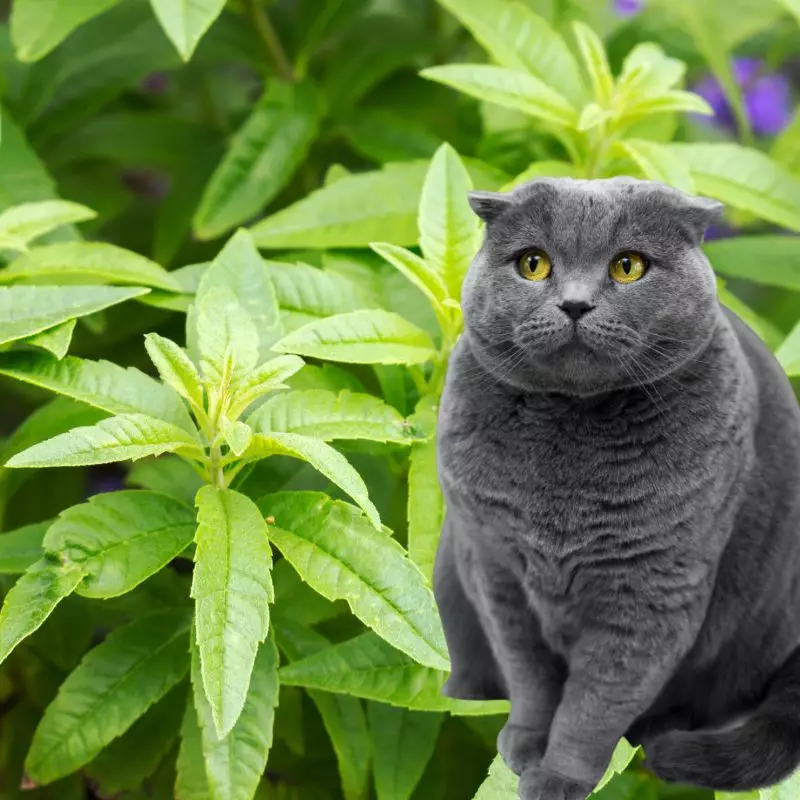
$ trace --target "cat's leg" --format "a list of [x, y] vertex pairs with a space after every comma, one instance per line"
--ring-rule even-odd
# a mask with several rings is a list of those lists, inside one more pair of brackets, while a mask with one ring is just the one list
[[641, 715], [649, 709], [690, 647], [693, 636], [676, 621], [674, 625], [665, 620], [625, 620], [621, 613], [619, 622], [605, 630], [596, 630], [583, 636], [572, 653], [562, 699], [553, 719], [546, 751], [539, 768], [530, 771], [522, 777], [520, 797], [526, 800], [549, 800], [563, 797], [584, 800], [602, 776], [618, 741]]
[[444, 694], [455, 699], [476, 700], [505, 699], [507, 695], [502, 685], [499, 669], [474, 605], [468, 597], [460, 578], [456, 557], [452, 514], [445, 519], [436, 558], [434, 573], [434, 591], [451, 661], [451, 673], [442, 690]]
[[543, 639], [539, 620], [530, 607], [519, 579], [506, 567], [490, 560], [484, 555], [481, 564], [474, 571], [480, 613], [503, 676], [511, 706], [509, 717], [498, 738], [498, 749], [508, 767], [518, 775], [539, 763], [545, 752], [552, 719], [560, 700], [564, 678], [564, 670]]

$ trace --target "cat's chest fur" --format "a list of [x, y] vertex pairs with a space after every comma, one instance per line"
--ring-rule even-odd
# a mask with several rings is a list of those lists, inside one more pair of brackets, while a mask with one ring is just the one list
[[465, 546], [476, 545], [475, 559], [489, 556], [510, 569], [523, 585], [532, 608], [539, 613], [546, 637], [556, 651], [568, 652], [574, 632], [592, 618], [613, 615], [615, 602], [652, 600], [655, 612], [701, 601], [710, 591], [717, 555], [733, 525], [743, 473], [748, 469], [748, 428], [735, 409], [741, 386], [734, 378], [725, 401], [709, 400], [706, 386], [675, 387], [659, 395], [633, 391], [588, 401], [560, 397], [532, 396], [475, 379], [475, 365], [462, 346], [443, 397], [438, 434], [439, 468], [449, 509]]

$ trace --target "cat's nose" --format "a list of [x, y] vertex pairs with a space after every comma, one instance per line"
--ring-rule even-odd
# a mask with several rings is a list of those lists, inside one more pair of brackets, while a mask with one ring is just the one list
[[560, 309], [574, 320], [578, 320], [586, 313], [593, 309], [595, 307], [588, 302], [581, 300], [564, 300], [559, 306]]

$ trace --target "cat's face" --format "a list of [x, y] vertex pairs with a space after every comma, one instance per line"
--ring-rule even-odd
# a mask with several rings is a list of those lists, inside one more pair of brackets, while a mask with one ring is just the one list
[[720, 216], [721, 204], [704, 198], [691, 197], [661, 184], [627, 178], [604, 180], [539, 179], [508, 193], [471, 192], [470, 205], [487, 224], [485, 241], [469, 269], [462, 296], [466, 330], [478, 359], [499, 379], [528, 390], [590, 395], [627, 386], [649, 383], [680, 368], [707, 343], [719, 314], [713, 271], [699, 247], [705, 227]]

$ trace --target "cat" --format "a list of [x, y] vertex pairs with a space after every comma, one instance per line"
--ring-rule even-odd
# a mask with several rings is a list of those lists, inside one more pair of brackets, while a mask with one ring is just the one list
[[523, 800], [584, 800], [602, 775], [621, 736], [643, 745], [647, 764], [662, 779], [727, 791], [749, 790], [779, 782], [800, 764], [800, 414], [791, 386], [771, 353], [750, 328], [719, 304], [713, 272], [700, 246], [707, 226], [721, 219], [722, 204], [653, 182], [614, 177], [600, 180], [538, 179], [507, 193], [472, 192], [469, 205], [486, 224], [485, 240], [469, 269], [463, 289], [464, 331], [452, 354], [441, 402], [437, 435], [438, 467], [447, 509], [435, 564], [434, 588], [453, 668], [443, 693], [461, 699], [509, 698], [512, 710], [497, 740], [502, 758], [519, 777]]

